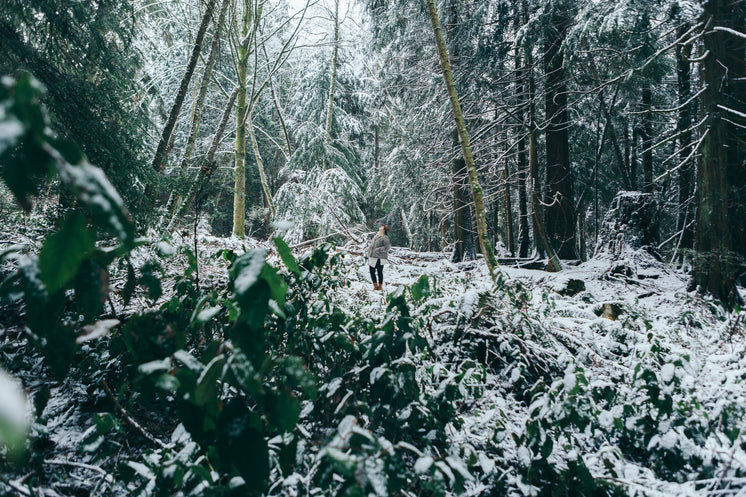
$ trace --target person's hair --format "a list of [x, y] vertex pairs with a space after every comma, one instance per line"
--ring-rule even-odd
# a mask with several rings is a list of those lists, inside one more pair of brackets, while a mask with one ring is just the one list
[[381, 225], [384, 229], [385, 236], [386, 235], [388, 235], [390, 231], [390, 226], [387, 225], [382, 223]]

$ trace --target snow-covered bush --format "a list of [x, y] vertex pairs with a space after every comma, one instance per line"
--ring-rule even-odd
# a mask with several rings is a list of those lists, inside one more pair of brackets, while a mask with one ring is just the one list
[[358, 204], [358, 200], [362, 195], [358, 185], [340, 168], [324, 169], [317, 167], [305, 174], [296, 171], [291, 180], [284, 183], [275, 196], [275, 201], [278, 220], [293, 223], [293, 227], [286, 233], [285, 238], [290, 244], [339, 232], [344, 232], [355, 226], [364, 222], [364, 216]]

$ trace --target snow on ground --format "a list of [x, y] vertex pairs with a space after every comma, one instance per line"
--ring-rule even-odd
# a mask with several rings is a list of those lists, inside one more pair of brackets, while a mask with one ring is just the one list
[[[578, 381], [571, 364], [581, 365], [592, 387], [610, 386], [631, 396], [635, 365], [642, 364], [654, 343], [664, 350], [657, 374], [664, 389], [677, 380], [681, 391], [691, 392], [712, 423], [717, 423], [722, 411], [735, 404], [746, 408], [746, 368], [743, 314], [725, 314], [707, 300], [686, 290], [687, 276], [640, 254], [627, 254], [623, 262], [628, 269], [619, 270], [620, 261], [598, 258], [556, 273], [505, 266], [500, 266], [498, 279], [520, 284], [528, 291], [530, 314], [540, 317], [540, 327], [568, 347], [564, 350], [542, 350], [569, 367], [556, 378], [558, 387], [570, 392]], [[384, 273], [384, 293], [373, 290], [362, 243], [350, 243], [336, 249], [342, 256], [344, 285], [337, 287], [331, 297], [342, 308], [371, 317], [381, 316], [386, 312], [387, 296], [412, 286], [424, 274], [438, 291], [427, 303], [437, 308], [430, 314], [460, 315], [467, 322], [478, 312], [480, 294], [494, 294], [494, 285], [482, 260], [452, 264], [447, 253], [422, 253], [394, 246]], [[492, 441], [499, 444], [506, 460], [529, 462], [531, 456], [524, 446], [516, 444], [510, 435], [523, 433], [532, 409], [503, 393], [518, 381], [522, 372], [516, 367], [497, 374], [489, 373], [480, 386], [480, 394], [462, 409], [463, 424], [448, 433], [455, 446], [477, 448]], [[720, 495], [735, 495], [744, 482], [729, 487], [727, 469], [710, 481], [661, 481], [651, 469], [618, 456], [614, 448], [608, 447], [594, 453], [583, 454], [592, 474], [601, 474], [609, 460], [613, 462], [619, 481], [633, 495]], [[199, 233], [198, 241], [201, 281], [227, 282], [227, 262], [215, 255], [226, 248], [239, 254], [248, 249], [265, 248], [270, 264], [283, 266], [272, 244], [251, 239], [221, 238]], [[725, 440], [709, 439], [703, 447], [687, 446], [688, 438], [672, 428], [651, 440], [650, 445], [677, 448], [700, 455], [705, 464], [714, 458], [730, 458], [729, 465], [741, 474], [746, 473], [746, 455], [742, 448]], [[194, 247], [190, 234], [174, 234], [169, 241], [138, 249], [132, 260], [137, 267], [154, 257], [162, 259], [165, 275], [182, 274], [186, 264], [182, 249]], [[484, 474], [497, 473], [496, 479], [509, 480], [511, 488], [522, 488], [528, 496], [533, 490], [514, 475], [496, 466], [495, 460], [474, 449]], [[601, 425], [611, 426], [622, 414], [616, 406], [597, 415]], [[68, 430], [60, 430], [58, 444], [72, 447], [79, 442]], [[562, 295], [571, 280], [582, 280], [586, 288], [573, 295]], [[477, 484], [467, 489], [467, 495], [480, 495], [484, 489]], [[297, 257], [310, 253], [314, 247], [304, 246], [295, 251]], [[47, 411], [66, 419], [71, 413], [55, 412], [54, 400]], [[132, 307], [158, 304], [140, 299], [133, 299]], [[113, 279], [114, 287], [122, 288], [123, 280], [121, 274]], [[604, 317], [605, 305], [620, 315]], [[594, 434], [575, 433], [576, 438], [591, 440]], [[434, 335], [424, 334], [432, 340], [444, 330], [434, 327]], [[551, 457], [568, 457], [558, 447]], [[626, 334], [626, 340], [614, 338]]]
[[[681, 400], [701, 403], [702, 410], [695, 415], [709, 416], [708, 423], [716, 422], [724, 409], [746, 402], [746, 384], [740, 380], [744, 377], [744, 315], [725, 314], [709, 301], [687, 290], [687, 276], [653, 260], [643, 254], [631, 253], [623, 262], [631, 269], [630, 274], [619, 273], [619, 261], [604, 259], [592, 260], [556, 273], [502, 266], [499, 271], [509, 282], [521, 282], [532, 293], [532, 305], [543, 309], [543, 326], [573, 346], [572, 360], [581, 364], [589, 381], [595, 386], [609, 385], [621, 391], [630, 391], [635, 368], [657, 343], [665, 352], [657, 374], [662, 385], [670, 385], [676, 376], [683, 390], [697, 398]], [[448, 254], [415, 252], [395, 247], [384, 271], [385, 293], [413, 285], [423, 273], [448, 297], [441, 298], [444, 309], [455, 301], [467, 320], [478, 294], [491, 291], [492, 283], [483, 261], [454, 264], [448, 260]], [[722, 451], [731, 450], [729, 466], [711, 482], [674, 482], [659, 480], [651, 469], [628, 461], [618, 461], [619, 480], [632, 495], [705, 495], [710, 494], [734, 495], [744, 486], [742, 481], [729, 488], [727, 472], [732, 469], [744, 474], [746, 462], [742, 448], [725, 440], [708, 440], [704, 448], [693, 445], [687, 437], [673, 429], [651, 439], [650, 444], [666, 448], [678, 447], [685, 453], [697, 454], [706, 464], [714, 458], [728, 458]], [[518, 379], [490, 377], [486, 378], [484, 394], [464, 417], [464, 426], [450, 435], [455, 443], [478, 446], [493, 434], [497, 422], [505, 425], [504, 433], [520, 433], [529, 415], [529, 409], [511, 402], [489, 387]], [[343, 247], [350, 285], [336, 294], [339, 305], [374, 315], [385, 310], [384, 295], [373, 290], [361, 247]], [[626, 354], [619, 354], [619, 341], [609, 338], [621, 332], [624, 319], [626, 333], [634, 333]], [[573, 296], [560, 295], [570, 280], [583, 280], [586, 289]], [[621, 313], [617, 320], [601, 317], [604, 304], [613, 304]], [[572, 390], [577, 377], [569, 369], [563, 380], [566, 391]], [[600, 420], [609, 424], [622, 413], [616, 410], [601, 413]], [[586, 454], [586, 461], [593, 472], [594, 455]], [[600, 469], [605, 455], [596, 454], [595, 463]], [[517, 449], [509, 440], [505, 442], [506, 453]], [[516, 457], [530, 457], [518, 446]], [[481, 490], [477, 486], [470, 493], [478, 496]], [[487, 469], [493, 463], [485, 459], [484, 465]], [[521, 374], [517, 368], [510, 373], [514, 376]]]

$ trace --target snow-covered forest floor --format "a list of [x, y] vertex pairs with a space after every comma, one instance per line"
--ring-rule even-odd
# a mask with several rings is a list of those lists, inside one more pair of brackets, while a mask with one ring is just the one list
[[[305, 360], [317, 379], [318, 395], [302, 401], [292, 469], [273, 463], [269, 480], [270, 495], [338, 495], [357, 487], [365, 494], [387, 495], [398, 477], [404, 495], [415, 495], [415, 489], [437, 495], [462, 492], [466, 495], [744, 495], [746, 488], [746, 325], [743, 312], [726, 314], [713, 303], [686, 291], [686, 276], [638, 251], [628, 250], [615, 260], [601, 257], [556, 273], [501, 266], [494, 283], [481, 260], [452, 264], [447, 253], [420, 253], [395, 246], [385, 270], [385, 292], [373, 291], [364, 257], [364, 242], [325, 248], [333, 257], [308, 291], [307, 338]], [[3, 494], [73, 495], [77, 492], [152, 495], [179, 463], [182, 472], [204, 463], [181, 424], [138, 397], [143, 378], [124, 384], [118, 394], [131, 396], [123, 409], [166, 445], [151, 449], [108, 400], [98, 383], [80, 373], [92, 369], [91, 361], [116, 360], [92, 345], [84, 348], [81, 361], [65, 381], [53, 384], [49, 401], [34, 429], [38, 468], [13, 475], [0, 489]], [[119, 299], [125, 278], [122, 270], [112, 278], [113, 306], [119, 318], [167, 303], [173, 296], [173, 281], [190, 274], [184, 248], [193, 248], [191, 237], [174, 238], [137, 249], [131, 258], [136, 266], [159, 260], [164, 294], [156, 301], [138, 292], [125, 309]], [[270, 265], [284, 267], [272, 243], [201, 235], [198, 243], [201, 288], [224, 288], [228, 281], [226, 250], [240, 254], [246, 249], [266, 247]], [[34, 391], [45, 374], [42, 359], [30, 353], [16, 332], [3, 336], [1, 351], [29, 391]], [[115, 364], [102, 376], [124, 375], [128, 368]], [[295, 251], [296, 260], [314, 256], [312, 246]], [[349, 442], [355, 432], [368, 442], [359, 446]], [[342, 359], [335, 346], [355, 349]], [[393, 335], [376, 343], [380, 329]], [[44, 471], [45, 479], [28, 478], [33, 472]]]
[[[687, 276], [653, 260], [643, 252], [628, 251], [621, 260], [595, 259], [555, 274], [506, 266], [499, 268], [503, 285], [517, 285], [525, 290], [526, 307], [499, 310], [506, 323], [525, 320], [538, 328], [531, 347], [550, 342], [544, 353], [563, 366], [563, 374], [551, 376], [553, 391], [566, 402], [574, 403], [578, 379], [584, 376], [583, 390], [611, 389], [613, 395], [631, 400], [640, 394], [640, 373], [645, 367], [662, 393], [672, 395], [674, 407], [690, 420], [661, 419], [656, 434], [643, 442], [645, 430], [640, 430], [638, 443], [652, 453], [661, 452], [651, 460], [623, 460], [609, 455], [618, 450], [599, 432], [618, 422], [630, 428], [640, 424], [639, 414], [603, 401], [593, 407], [578, 405], [601, 426], [590, 424], [583, 430], [563, 427], [567, 452], [560, 447], [556, 458], [574, 459], [581, 447], [596, 446], [597, 452], [582, 454], [594, 476], [613, 460], [613, 481], [628, 489], [630, 495], [746, 495], [746, 454], [742, 435], [746, 400], [746, 328], [742, 313], [727, 315], [711, 303], [687, 291]], [[422, 254], [398, 247], [386, 272], [389, 293], [412, 286], [421, 275], [427, 275], [439, 290], [438, 308], [430, 311], [431, 315], [458, 314], [467, 333], [498, 340], [502, 330], [478, 325], [477, 314], [490, 311], [480, 305], [480, 294], [492, 294], [493, 285], [484, 263], [449, 263], [447, 254]], [[488, 367], [481, 393], [461, 415], [465, 420], [462, 428], [451, 433], [452, 442], [478, 447], [488, 445], [496, 426], [503, 426], [508, 434], [521, 434], [530, 418], [544, 418], [552, 424], [558, 414], [551, 395], [526, 406], [510, 395], [522, 374], [516, 366], [492, 372]], [[338, 297], [348, 307], [372, 315], [381, 312], [383, 299], [370, 289], [365, 266], [359, 269], [357, 257], [347, 256], [352, 292], [341, 291]], [[731, 441], [721, 432], [706, 440], [693, 440], [686, 426], [700, 424], [721, 427], [732, 411], [742, 417]], [[665, 465], [666, 451], [679, 452], [684, 459], [700, 461], [701, 466], [685, 470], [672, 482], [656, 473], [656, 466]], [[531, 454], [515, 446], [511, 437], [503, 436], [502, 449], [528, 464]], [[567, 291], [573, 280], [582, 281], [586, 290]], [[433, 328], [435, 336], [448, 331], [450, 324]], [[696, 475], [711, 467], [712, 477], [703, 480]], [[479, 496], [485, 488], [476, 484], [468, 493]], [[652, 417], [666, 418], [655, 408]], [[619, 268], [632, 269], [627, 276]], [[532, 491], [518, 484], [529, 495]]]

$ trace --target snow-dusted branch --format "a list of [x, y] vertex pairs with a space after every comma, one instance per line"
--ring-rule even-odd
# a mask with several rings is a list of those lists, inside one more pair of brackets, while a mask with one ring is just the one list
[[746, 34], [730, 28], [722, 26], [717, 26], [713, 28], [712, 27], [712, 31], [723, 32], [742, 38], [746, 39]]

